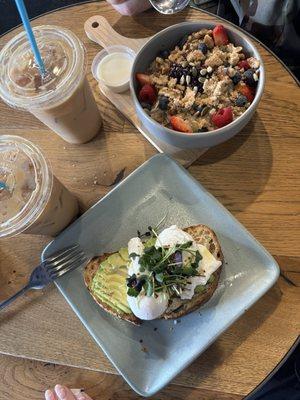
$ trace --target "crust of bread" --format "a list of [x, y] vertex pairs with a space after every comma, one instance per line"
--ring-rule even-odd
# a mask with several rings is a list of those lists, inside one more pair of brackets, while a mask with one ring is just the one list
[[[188, 300], [182, 300], [178, 298], [172, 300], [168, 307], [168, 308], [161, 318], [166, 319], [176, 319], [185, 315], [197, 309], [211, 298], [217, 288], [222, 268], [224, 263], [224, 259], [220, 244], [214, 231], [206, 225], [199, 224], [185, 228], [184, 231], [190, 234], [196, 242], [207, 247], [217, 260], [221, 260], [222, 264], [214, 274], [214, 281], [207, 285], [207, 290], [203, 293], [194, 295], [192, 299]], [[100, 263], [110, 256], [113, 253], [105, 253], [100, 256], [94, 258], [86, 265], [84, 272], [84, 281], [91, 295], [101, 308], [114, 316], [132, 323], [138, 325], [142, 322], [133, 314], [118, 312], [93, 294], [90, 288], [93, 279], [99, 267]]]
[[87, 288], [94, 299], [100, 307], [109, 313], [120, 319], [125, 320], [139, 326], [141, 322], [133, 313], [129, 314], [123, 312], [118, 312], [100, 299], [100, 298], [93, 294], [91, 290], [91, 284], [93, 279], [95, 275], [98, 270], [100, 263], [109, 257], [113, 253], [105, 253], [100, 256], [93, 258], [86, 266], [84, 270], [84, 281]]

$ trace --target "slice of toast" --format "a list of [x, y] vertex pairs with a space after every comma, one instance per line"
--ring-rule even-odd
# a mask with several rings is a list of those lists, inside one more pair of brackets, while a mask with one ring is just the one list
[[[184, 230], [192, 236], [196, 242], [207, 247], [217, 260], [221, 260], [222, 264], [214, 274], [214, 280], [206, 285], [206, 288], [204, 292], [194, 295], [192, 299], [188, 300], [182, 300], [179, 298], [175, 298], [171, 300], [165, 313], [160, 317], [166, 319], [176, 319], [189, 313], [198, 308], [210, 299], [217, 288], [224, 260], [220, 244], [214, 231], [205, 225], [196, 225], [185, 228]], [[89, 262], [84, 271], [84, 280], [87, 287], [93, 297], [99, 306], [111, 314], [121, 319], [125, 320], [134, 324], [138, 325], [142, 322], [133, 314], [129, 314], [118, 312], [93, 294], [91, 290], [91, 284], [101, 262], [111, 255], [113, 253], [105, 253], [100, 256], [95, 258]]]

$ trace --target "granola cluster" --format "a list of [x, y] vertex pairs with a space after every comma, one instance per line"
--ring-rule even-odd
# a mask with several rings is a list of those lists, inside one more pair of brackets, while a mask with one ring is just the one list
[[165, 50], [160, 53], [151, 64], [146, 74], [140, 73], [136, 77], [140, 85], [139, 99], [143, 108], [154, 120], [167, 127], [186, 133], [211, 131], [226, 125], [244, 113], [254, 99], [256, 87], [259, 79], [259, 61], [253, 57], [246, 58], [242, 47], [229, 42], [226, 30], [221, 24], [212, 29], [203, 29], [183, 37], [172, 51]]

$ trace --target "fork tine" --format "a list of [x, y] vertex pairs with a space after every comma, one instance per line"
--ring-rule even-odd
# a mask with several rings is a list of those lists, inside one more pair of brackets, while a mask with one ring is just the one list
[[88, 261], [88, 259], [85, 255], [83, 258], [79, 259], [74, 263], [73, 263], [64, 269], [62, 270], [56, 271], [50, 274], [51, 279], [56, 279], [61, 276], [62, 276], [68, 272], [72, 271], [72, 270], [76, 269]]
[[85, 256], [86, 255], [82, 252], [81, 252], [74, 255], [63, 262], [53, 266], [51, 265], [48, 267], [47, 268], [48, 272], [51, 273], [59, 271], [63, 269], [69, 265], [75, 262], [79, 259]]
[[69, 252], [59, 259], [55, 261], [51, 262], [50, 263], [46, 262], [47, 268], [51, 268], [62, 264], [62, 263], [66, 262], [81, 253], [82, 253], [82, 250], [78, 249], [75, 249]]
[[76, 244], [75, 245], [67, 247], [66, 248], [59, 251], [55, 253], [50, 257], [45, 260], [47, 262], [53, 262], [60, 259], [62, 257], [67, 254], [71, 251], [75, 250], [76, 249], [80, 247], [78, 246], [80, 245]]

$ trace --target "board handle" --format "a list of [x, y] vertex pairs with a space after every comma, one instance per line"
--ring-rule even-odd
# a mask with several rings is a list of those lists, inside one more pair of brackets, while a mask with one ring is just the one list
[[133, 51], [138, 52], [143, 45], [149, 40], [149, 38], [139, 39], [134, 39], [125, 37], [116, 32], [105, 18], [99, 15], [96, 15], [91, 17], [85, 22], [84, 27], [86, 33], [89, 39], [99, 44], [104, 48], [113, 45], [124, 45], [131, 48]]

